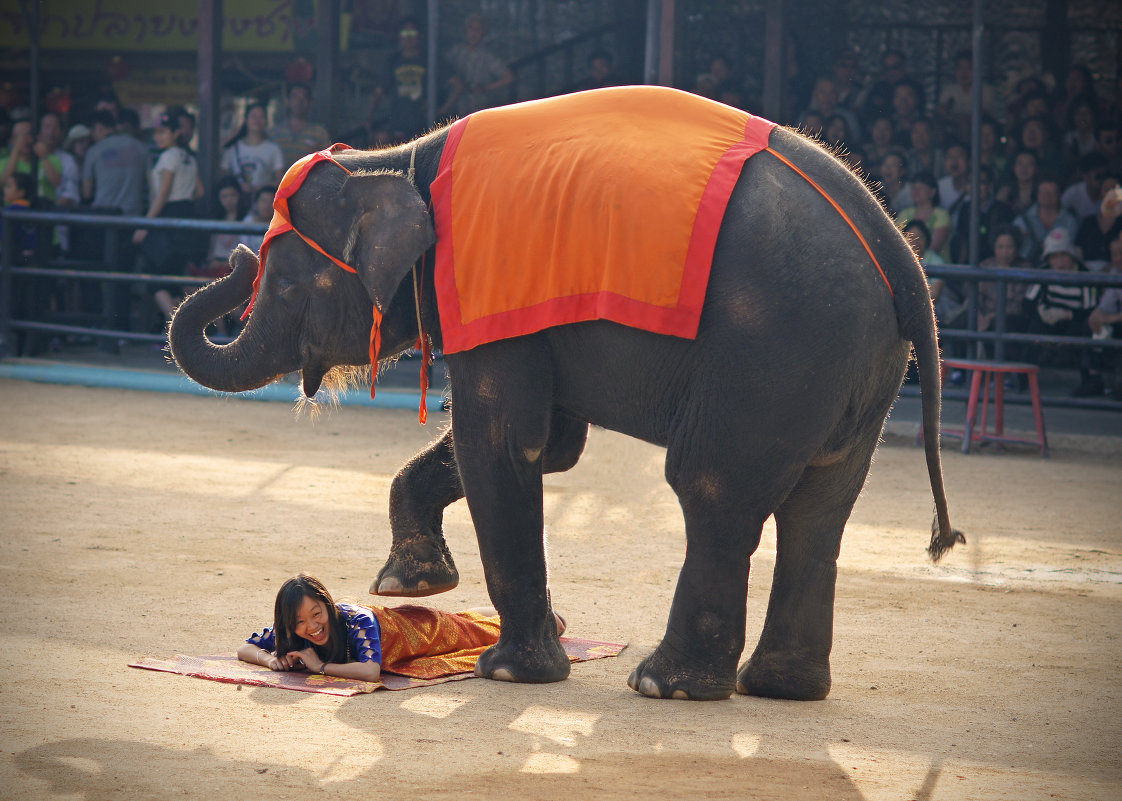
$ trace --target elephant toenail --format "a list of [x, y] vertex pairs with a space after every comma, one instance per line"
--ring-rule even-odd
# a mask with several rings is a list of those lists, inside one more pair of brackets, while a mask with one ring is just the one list
[[677, 700], [689, 700], [689, 696], [687, 692], [681, 689], [678, 689], [672, 692], [671, 698]]
[[399, 579], [395, 577], [385, 577], [380, 583], [376, 581], [370, 588], [370, 593], [375, 595], [382, 594], [399, 594], [403, 592], [404, 588]]
[[508, 668], [499, 668], [492, 672], [490, 678], [494, 680], [510, 682], [516, 681], [513, 674]]
[[645, 677], [639, 682], [638, 692], [646, 696], [654, 698], [661, 698], [662, 696], [659, 688], [655, 681], [649, 677]]
[[745, 695], [749, 694], [745, 686], [738, 680], [735, 687], [738, 694], [745, 694]]

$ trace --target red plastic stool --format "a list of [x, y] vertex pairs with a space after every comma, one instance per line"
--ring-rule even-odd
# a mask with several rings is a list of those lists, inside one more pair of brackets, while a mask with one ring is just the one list
[[[959, 359], [945, 359], [942, 363], [941, 373], [944, 385], [949, 370], [961, 370], [971, 375], [965, 427], [961, 429], [942, 429], [943, 435], [961, 438], [963, 454], [969, 454], [972, 443], [987, 441], [995, 442], [1039, 445], [1042, 457], [1048, 458], [1048, 450], [1044, 419], [1039, 390], [1039, 367], [1033, 364]], [[1037, 440], [1006, 437], [1004, 433], [1004, 378], [1005, 374], [1022, 374], [1027, 375], [1037, 431]], [[994, 423], [992, 432], [987, 429], [987, 416], [993, 384]], [[981, 398], [981, 429], [975, 432], [980, 394]]]

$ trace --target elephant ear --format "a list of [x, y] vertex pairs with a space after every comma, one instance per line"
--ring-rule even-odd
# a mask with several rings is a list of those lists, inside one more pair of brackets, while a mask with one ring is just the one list
[[410, 182], [398, 173], [356, 174], [348, 178], [343, 190], [346, 206], [360, 210], [349, 233], [343, 260], [355, 267], [368, 293], [380, 312], [384, 313], [395, 292], [416, 262], [434, 244], [436, 237], [432, 222], [423, 199]]

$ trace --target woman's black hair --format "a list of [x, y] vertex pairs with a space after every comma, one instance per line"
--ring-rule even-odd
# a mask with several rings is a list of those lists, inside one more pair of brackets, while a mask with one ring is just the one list
[[236, 177], [229, 175], [221, 177], [215, 186], [213, 194], [214, 209], [212, 215], [213, 219], [222, 219], [225, 215], [225, 210], [221, 203], [220, 198], [221, 190], [228, 188], [234, 188], [238, 193], [237, 219], [240, 220], [246, 215], [248, 203], [241, 190], [240, 184]]
[[938, 182], [933, 173], [929, 171], [918, 171], [912, 178], [912, 183], [921, 183], [932, 188], [934, 195], [932, 199], [932, 206], [939, 206], [939, 193]]
[[917, 219], [913, 219], [906, 223], [902, 228], [902, 232], [906, 233], [911, 230], [917, 230], [924, 238], [929, 249], [932, 238], [930, 230], [924, 221]]
[[[347, 640], [347, 628], [342, 613], [323, 584], [313, 576], [301, 573], [285, 581], [278, 592], [274, 612], [274, 631], [277, 656], [283, 656], [289, 652], [301, 650], [312, 644], [322, 661], [338, 664], [349, 662], [349, 652]], [[329, 640], [326, 647], [321, 648], [297, 636], [294, 631], [296, 615], [306, 596], [325, 605], [328, 617]]]
[[266, 121], [268, 118], [268, 109], [266, 103], [259, 101], [255, 101], [246, 106], [243, 117], [243, 121], [237, 132], [227, 141], [222, 145], [223, 149], [230, 147], [245, 138], [248, 133], [248, 117], [251, 111], [256, 108], [260, 108], [266, 113]]

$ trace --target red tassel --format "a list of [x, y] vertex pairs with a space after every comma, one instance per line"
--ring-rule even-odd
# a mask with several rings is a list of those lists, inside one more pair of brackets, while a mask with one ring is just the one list
[[371, 330], [369, 349], [369, 354], [372, 370], [371, 387], [371, 391], [370, 395], [371, 399], [375, 399], [375, 387], [378, 369], [378, 356], [380, 349], [381, 335], [380, 328], [382, 316], [377, 307], [373, 307], [373, 322]]
[[422, 354], [422, 364], [420, 378], [420, 383], [421, 395], [419, 413], [419, 422], [423, 425], [427, 423], [427, 402], [426, 397], [430, 382], [429, 374], [429, 370], [432, 360], [432, 355], [430, 343], [427, 337], [422, 333], [419, 338], [416, 347], [420, 349]]

